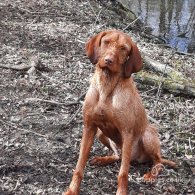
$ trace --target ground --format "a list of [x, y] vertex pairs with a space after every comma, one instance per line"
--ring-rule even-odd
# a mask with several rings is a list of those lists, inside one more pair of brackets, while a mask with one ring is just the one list
[[[82, 131], [82, 105], [86, 91], [89, 85], [90, 77], [94, 70], [93, 66], [85, 56], [85, 43], [90, 36], [104, 29], [113, 28], [122, 29], [126, 28], [125, 32], [129, 33], [137, 43], [140, 48], [145, 48], [149, 55], [155, 59], [167, 62], [172, 66], [179, 69], [185, 76], [193, 78], [194, 72], [193, 65], [194, 61], [193, 56], [175, 54], [170, 50], [156, 44], [140, 34], [138, 30], [128, 29], [129, 20], [110, 9], [110, 3], [102, 4], [98, 1], [60, 0], [25, 1], [3, 0], [0, 3], [0, 66], [27, 66], [33, 62], [39, 65], [36, 69], [24, 70], [17, 70], [1, 68], [0, 83], [0, 194], [4, 195], [9, 194], [19, 195], [30, 194], [53, 195], [61, 194], [68, 186], [77, 160]], [[136, 82], [148, 114], [155, 122], [160, 124], [159, 131], [162, 147], [162, 155], [177, 162], [178, 168], [174, 170], [166, 167], [155, 184], [142, 183], [142, 176], [150, 167], [146, 164], [132, 164], [129, 176], [129, 194], [195, 194], [195, 155], [194, 151], [195, 137], [195, 102], [193, 97], [171, 94], [163, 90], [158, 86], [151, 86]], [[81, 188], [81, 194], [85, 195], [89, 194], [108, 195], [116, 194], [117, 178], [120, 162], [111, 166], [101, 167], [95, 167], [87, 165]], [[106, 154], [107, 150], [96, 140], [89, 157]]]

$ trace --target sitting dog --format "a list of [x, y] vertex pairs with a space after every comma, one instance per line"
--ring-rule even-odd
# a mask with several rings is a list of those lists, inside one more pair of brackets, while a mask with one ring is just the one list
[[[118, 176], [118, 186], [116, 194], [119, 195], [128, 195], [128, 177], [130, 162], [135, 160], [141, 162], [151, 161], [153, 163], [153, 167], [150, 172], [146, 173], [143, 177], [145, 181], [150, 181], [155, 179], [162, 170], [163, 164], [166, 164], [174, 168], [177, 165], [173, 162], [162, 158], [161, 155], [160, 143], [157, 132], [156, 127], [150, 124], [147, 118], [146, 113], [137, 89], [131, 76], [132, 73], [136, 73], [142, 69], [142, 61], [140, 53], [136, 45], [127, 34], [117, 30], [108, 30], [100, 33], [91, 38], [87, 43], [86, 48], [86, 52], [89, 59], [96, 67], [95, 72], [92, 78], [90, 86], [86, 95], [83, 107], [84, 126], [81, 144], [79, 157], [70, 186], [64, 195], [78, 195], [79, 192], [84, 170], [95, 135], [104, 145], [113, 151], [113, 154], [103, 157], [96, 157], [92, 159], [91, 164], [96, 165], [106, 165], [117, 161], [121, 158], [121, 165]], [[118, 154], [118, 149], [121, 149], [121, 155]]]

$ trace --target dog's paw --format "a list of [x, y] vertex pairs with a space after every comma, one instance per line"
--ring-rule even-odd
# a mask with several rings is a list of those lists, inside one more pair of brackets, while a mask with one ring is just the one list
[[65, 192], [61, 194], [64, 195], [78, 195], [80, 193], [76, 193], [69, 189]]
[[94, 165], [101, 166], [105, 165], [105, 161], [104, 157], [99, 157], [98, 156], [94, 157], [90, 162], [90, 165]]
[[111, 164], [119, 160], [119, 157], [115, 155], [110, 155], [112, 156], [98, 157], [98, 156], [93, 158], [90, 162], [91, 165], [104, 166]]
[[128, 195], [128, 194], [127, 190], [119, 189], [118, 189], [116, 193], [116, 195]]

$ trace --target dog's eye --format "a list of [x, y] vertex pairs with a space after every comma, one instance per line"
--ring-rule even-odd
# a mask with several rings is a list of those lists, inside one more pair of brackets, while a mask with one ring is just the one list
[[110, 43], [109, 40], [105, 40], [104, 43], [104, 44], [108, 45]]
[[120, 50], [122, 51], [126, 51], [126, 47], [124, 46], [120, 46]]

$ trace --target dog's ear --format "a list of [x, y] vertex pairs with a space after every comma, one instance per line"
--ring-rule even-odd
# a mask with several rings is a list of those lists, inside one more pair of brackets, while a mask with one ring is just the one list
[[143, 66], [142, 62], [141, 55], [136, 45], [132, 42], [131, 45], [131, 50], [128, 58], [124, 65], [124, 76], [125, 78], [129, 78], [133, 72], [134, 73], [137, 72], [141, 70]]
[[102, 37], [106, 35], [107, 32], [103, 31], [104, 32], [101, 32], [98, 34], [94, 36], [90, 39], [89, 40], [86, 44], [86, 53], [92, 64], [96, 64], [98, 61], [100, 53], [100, 49], [101, 41]]

